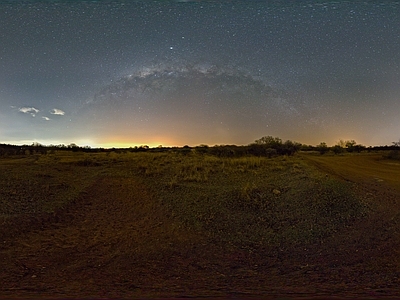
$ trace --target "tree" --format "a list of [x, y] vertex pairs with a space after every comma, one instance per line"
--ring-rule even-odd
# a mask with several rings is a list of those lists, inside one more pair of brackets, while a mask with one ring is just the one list
[[336, 145], [342, 148], [345, 148], [346, 146], [346, 142], [342, 140], [339, 140]]
[[388, 152], [388, 154], [386, 156], [387, 158], [392, 159], [400, 160], [400, 138], [398, 142], [393, 142], [392, 141], [393, 145], [391, 148], [392, 150]]
[[359, 153], [367, 148], [366, 147], [366, 146], [359, 144], [358, 144], [354, 146], [354, 152], [355, 150], [358, 154]]
[[302, 144], [288, 140], [283, 143], [281, 139], [277, 137], [268, 136], [264, 136], [248, 146], [248, 150], [250, 154], [261, 156], [266, 156], [270, 157], [274, 155], [275, 152], [271, 152], [271, 149], [275, 150], [277, 154], [284, 155], [292, 155], [300, 150]]
[[356, 144], [357, 144], [355, 140], [349, 140], [345, 142], [345, 146], [348, 152], [353, 152], [355, 149], [354, 148]]
[[280, 138], [276, 137], [269, 136], [265, 136], [255, 141], [256, 144], [261, 145], [267, 146], [267, 148], [271, 148], [275, 149], [280, 148], [282, 144], [282, 140]]
[[74, 143], [72, 143], [67, 146], [68, 149], [72, 149], [73, 152], [78, 152], [79, 150], [79, 146]]
[[280, 149], [280, 153], [284, 155], [292, 155], [296, 153], [301, 148], [301, 144], [296, 142], [290, 141], [292, 140], [287, 140], [286, 142], [281, 145]]
[[318, 146], [317, 144], [317, 147], [316, 147], [320, 154], [322, 155], [329, 151], [329, 149], [326, 143], [325, 142], [321, 142]]
[[339, 145], [336, 145], [332, 147], [332, 151], [337, 155], [338, 154], [343, 153], [344, 149], [344, 148]]

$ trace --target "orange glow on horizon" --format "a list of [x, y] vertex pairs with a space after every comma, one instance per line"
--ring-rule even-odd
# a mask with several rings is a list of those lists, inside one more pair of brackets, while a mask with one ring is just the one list
[[108, 138], [97, 141], [94, 141], [94, 147], [109, 148], [123, 148], [138, 147], [146, 145], [152, 148], [157, 147], [161, 145], [165, 147], [182, 146], [178, 143], [170, 138], [158, 136], [150, 136], [147, 138], [141, 138], [136, 140], [132, 138], [128, 138], [123, 136], [115, 136]]

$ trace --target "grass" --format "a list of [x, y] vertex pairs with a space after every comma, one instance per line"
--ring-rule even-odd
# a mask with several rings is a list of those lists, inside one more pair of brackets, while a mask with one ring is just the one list
[[210, 239], [239, 247], [240, 245], [289, 247], [297, 244], [317, 243], [358, 219], [364, 217], [368, 212], [367, 206], [353, 193], [351, 183], [328, 177], [298, 157], [286, 157], [266, 158], [254, 157], [226, 158], [190, 153], [183, 155], [176, 153], [100, 153], [91, 154], [66, 152], [61, 151], [46, 155], [33, 155], [20, 158], [0, 158], [0, 216], [11, 217], [15, 215], [49, 212], [63, 206], [74, 199], [99, 176], [117, 176], [138, 178], [166, 209], [171, 216], [178, 219], [188, 228], [204, 232]]
[[[138, 168], [144, 176], [143, 181], [174, 215], [179, 217], [189, 228], [205, 231], [212, 239], [236, 245], [244, 244], [275, 246], [279, 244], [316, 243], [357, 219], [364, 217], [368, 210], [365, 204], [353, 193], [351, 184], [335, 179], [328, 179], [321, 173], [298, 158], [280, 157], [272, 159], [253, 157], [231, 158], [219, 158], [208, 156], [163, 154], [152, 158], [150, 165], [142, 159]], [[146, 171], [141, 170], [146, 164]]]

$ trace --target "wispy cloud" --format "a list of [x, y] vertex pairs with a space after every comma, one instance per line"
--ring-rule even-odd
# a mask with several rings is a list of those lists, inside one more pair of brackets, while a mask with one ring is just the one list
[[18, 111], [23, 113], [32, 115], [34, 117], [37, 115], [35, 114], [39, 112], [39, 110], [33, 107], [22, 107], [18, 109]]
[[51, 110], [50, 113], [54, 115], [65, 115], [65, 112], [60, 109], [55, 108]]
[[44, 116], [41, 118], [47, 121], [50, 121], [51, 119], [47, 117]]

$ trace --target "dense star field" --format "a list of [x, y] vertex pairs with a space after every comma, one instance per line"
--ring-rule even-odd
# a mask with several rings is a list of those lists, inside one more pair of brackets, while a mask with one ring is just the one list
[[353, 139], [365, 145], [386, 145], [400, 138], [400, 3], [396, 1], [167, 1], [26, 1], [22, 2], [0, 1], [0, 142], [15, 144], [32, 143], [89, 145], [93, 147], [122, 147], [146, 144], [152, 146], [175, 146], [207, 144], [247, 144], [262, 136], [270, 135], [315, 145], [322, 141], [333, 144], [340, 139]]

